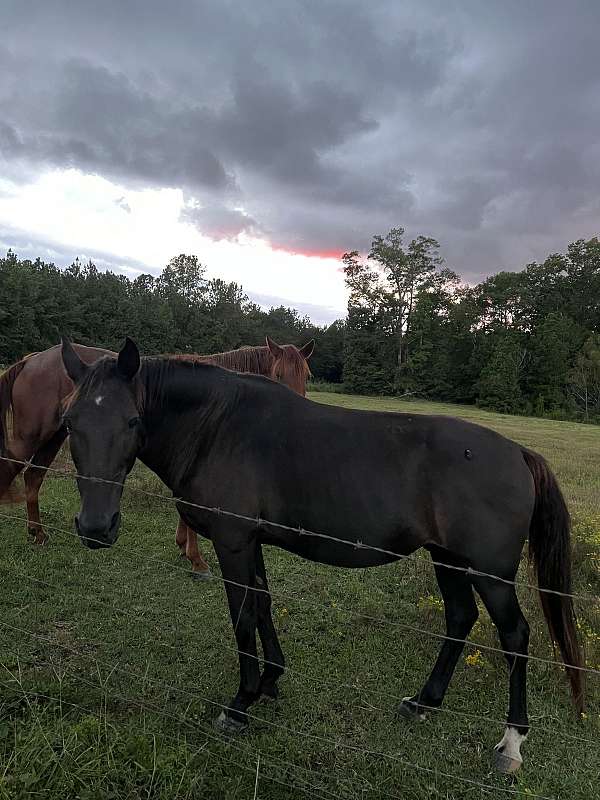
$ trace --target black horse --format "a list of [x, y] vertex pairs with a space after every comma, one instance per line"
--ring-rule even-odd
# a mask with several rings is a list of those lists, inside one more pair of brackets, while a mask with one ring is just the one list
[[[66, 404], [64, 417], [78, 474], [106, 479], [105, 483], [78, 478], [82, 506], [75, 525], [87, 547], [111, 546], [118, 537], [122, 485], [138, 456], [183, 500], [176, 505], [187, 525], [211, 539], [222, 570], [239, 653], [241, 686], [215, 724], [223, 731], [234, 732], [248, 725], [248, 708], [262, 695], [274, 698], [285, 661], [272, 620], [262, 544], [275, 545], [317, 562], [346, 567], [378, 566], [423, 547], [431, 553], [445, 606], [447, 634], [432, 672], [421, 691], [403, 701], [400, 710], [406, 716], [422, 718], [427, 708], [440, 706], [463, 646], [478, 615], [473, 589], [477, 590], [496, 626], [510, 669], [507, 729], [496, 750], [496, 765], [505, 772], [517, 769], [522, 762], [520, 746], [529, 729], [526, 705], [526, 670], [529, 630], [512, 585], [527, 536], [540, 587], [556, 593], [540, 593], [551, 636], [561, 649], [577, 707], [582, 710], [582, 664], [571, 597], [570, 517], [555, 478], [542, 457], [487, 429], [457, 419], [429, 416], [352, 411], [310, 402], [268, 379], [241, 375], [218, 367], [163, 358], [141, 360], [136, 346], [129, 338], [116, 359], [109, 356], [88, 367], [64, 338], [62, 351], [66, 371], [77, 386]], [[193, 504], [230, 510], [252, 518], [252, 522], [196, 508]], [[265, 665], [260, 674], [255, 631], [262, 641]], [[301, 529], [323, 532], [342, 541], [304, 534]], [[295, 532], [270, 526], [262, 519], [299, 529]]]

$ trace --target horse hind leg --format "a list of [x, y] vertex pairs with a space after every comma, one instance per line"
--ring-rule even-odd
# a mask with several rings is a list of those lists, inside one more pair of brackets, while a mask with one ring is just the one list
[[257, 627], [263, 650], [264, 660], [264, 668], [261, 676], [259, 692], [260, 696], [267, 700], [275, 700], [278, 696], [278, 689], [277, 682], [285, 670], [285, 660], [273, 622], [271, 610], [271, 600], [261, 545], [257, 543], [256, 566], [256, 587], [262, 591], [257, 591]]
[[14, 484], [15, 479], [23, 469], [23, 465], [12, 462], [10, 458], [17, 458], [11, 453], [0, 457], [0, 504], [5, 505], [17, 504], [24, 500], [23, 492], [17, 488]]
[[[444, 601], [446, 624], [446, 635], [431, 673], [423, 688], [415, 696], [403, 699], [398, 712], [406, 718], [424, 720], [428, 710], [441, 705], [457, 663], [464, 647], [464, 643], [478, 617], [478, 611], [474, 596], [470, 577], [463, 572], [436, 565], [435, 570], [437, 579]], [[447, 552], [431, 549], [433, 560], [451, 563]]]
[[504, 650], [509, 669], [509, 709], [507, 717], [507, 725], [503, 738], [495, 747], [495, 763], [498, 770], [505, 773], [511, 773], [519, 769], [522, 763], [520, 748], [529, 731], [527, 708], [526, 674], [529, 638], [529, 626], [521, 610], [516, 594], [514, 585], [503, 583], [487, 578], [475, 578], [474, 584], [486, 607], [498, 631], [502, 649]]
[[187, 535], [188, 528], [184, 521], [179, 517], [178, 525], [177, 527], [175, 539], [176, 544], [180, 551], [180, 556], [183, 558], [187, 558], [186, 550], [187, 548]]
[[192, 578], [198, 580], [208, 580], [212, 578], [212, 574], [208, 564], [201, 554], [198, 547], [198, 534], [186, 525], [187, 530], [186, 545], [186, 556], [192, 565]]
[[24, 470], [26, 462], [32, 457], [34, 450], [28, 439], [15, 435], [6, 448], [4, 454], [0, 449], [0, 504], [14, 504], [24, 501], [23, 492], [14, 485], [15, 478]]
[[54, 460], [66, 438], [66, 432], [61, 428], [35, 453], [32, 459], [32, 465], [24, 471], [24, 480], [26, 493], [27, 515], [27, 529], [35, 544], [42, 545], [46, 543], [48, 539], [41, 522], [39, 504], [39, 494], [41, 486], [47, 473], [47, 469]]
[[4, 454], [0, 453], [0, 504], [13, 504], [21, 502], [25, 499], [23, 493], [13, 483], [15, 479], [23, 470], [26, 466], [25, 462], [30, 460], [34, 452], [34, 448], [28, 439], [24, 437], [16, 436], [10, 441], [10, 445]]

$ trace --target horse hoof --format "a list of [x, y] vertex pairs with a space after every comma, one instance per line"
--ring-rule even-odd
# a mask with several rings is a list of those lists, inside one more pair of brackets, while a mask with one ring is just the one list
[[194, 571], [190, 574], [193, 580], [204, 581], [208, 581], [212, 579], [212, 573], [210, 569], [203, 571]]
[[248, 727], [248, 721], [241, 721], [228, 716], [223, 710], [215, 721], [214, 724], [214, 729], [218, 732], [225, 735], [232, 736], [237, 735], [245, 731]]
[[522, 760], [517, 759], [506, 754], [498, 750], [494, 750], [494, 761], [496, 769], [503, 774], [511, 774], [517, 771], [522, 766]]
[[419, 711], [417, 704], [408, 697], [402, 699], [402, 701], [398, 708], [399, 715], [409, 720], [415, 720], [421, 722], [425, 721], [426, 717], [425, 712]]

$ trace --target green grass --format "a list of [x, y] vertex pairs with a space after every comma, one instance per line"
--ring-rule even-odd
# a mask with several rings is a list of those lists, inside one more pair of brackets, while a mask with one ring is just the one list
[[[175, 514], [169, 504], [140, 495], [135, 487], [161, 492], [165, 489], [147, 470], [137, 467], [124, 498], [123, 535], [111, 551], [87, 552], [70, 531], [79, 499], [73, 480], [50, 478], [43, 493], [42, 511], [47, 522], [66, 532], [52, 531], [49, 546], [37, 549], [26, 541], [24, 524], [4, 515], [23, 516], [23, 508], [0, 506], [1, 581], [0, 670], [0, 798], [43, 798], [95, 800], [147, 798], [253, 798], [258, 764], [257, 798], [333, 797], [360, 800], [390, 796], [407, 798], [497, 798], [511, 795], [461, 782], [461, 777], [493, 786], [572, 800], [599, 797], [600, 675], [588, 678], [588, 717], [577, 722], [560, 669], [536, 662], [530, 663], [529, 692], [532, 732], [523, 749], [526, 761], [515, 785], [491, 769], [491, 751], [501, 734], [507, 700], [507, 674], [502, 656], [483, 650], [471, 666], [464, 659], [476, 650], [466, 649], [450, 687], [445, 707], [470, 716], [440, 713], [415, 726], [394, 717], [395, 700], [420, 688], [435, 658], [439, 642], [393, 625], [395, 621], [443, 633], [443, 613], [432, 570], [425, 561], [395, 564], [375, 570], [345, 571], [309, 563], [272, 548], [265, 551], [274, 598], [274, 616], [290, 669], [281, 681], [281, 698], [277, 705], [255, 705], [250, 733], [228, 742], [212, 731], [212, 720], [237, 687], [237, 657], [221, 582], [193, 583], [174, 546]], [[599, 513], [600, 427], [496, 415], [470, 408], [318, 392], [312, 399], [347, 407], [451, 414], [481, 422], [543, 453], [556, 470], [575, 517], [577, 591], [598, 595], [600, 588], [600, 518]], [[554, 658], [534, 592], [522, 588], [520, 596], [532, 628], [531, 654]], [[589, 666], [600, 668], [599, 605], [586, 603], [578, 607]], [[478, 642], [497, 647], [495, 631], [483, 613], [471, 637]], [[201, 543], [216, 575], [218, 570], [210, 544]]]

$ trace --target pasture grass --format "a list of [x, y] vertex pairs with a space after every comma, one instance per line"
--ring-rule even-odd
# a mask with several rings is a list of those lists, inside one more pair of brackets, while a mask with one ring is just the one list
[[[503, 789], [571, 800], [597, 798], [600, 767], [600, 676], [589, 675], [587, 717], [577, 721], [559, 668], [537, 662], [530, 662], [529, 693], [532, 732], [523, 748], [525, 762], [516, 782], [493, 772], [490, 751], [502, 735], [507, 699], [507, 672], [501, 654], [466, 648], [448, 692], [445, 708], [461, 713], [437, 713], [421, 724], [411, 724], [394, 716], [398, 699], [419, 689], [435, 659], [439, 641], [403, 628], [402, 624], [443, 633], [443, 609], [432, 570], [425, 558], [371, 570], [342, 570], [305, 562], [281, 551], [265, 548], [275, 620], [290, 669], [282, 679], [279, 703], [255, 705], [249, 733], [227, 741], [213, 731], [212, 721], [237, 688], [237, 654], [221, 581], [195, 583], [174, 545], [176, 515], [169, 503], [140, 494], [136, 489], [167, 493], [157, 478], [138, 465], [124, 495], [122, 536], [111, 551], [87, 551], [72, 533], [72, 518], [79, 504], [73, 480], [49, 477], [42, 496], [43, 519], [54, 528], [49, 545], [40, 549], [27, 542], [21, 507], [0, 506], [1, 602], [0, 633], [0, 800], [31, 798], [98, 800], [150, 798], [361, 798], [511, 798]], [[575, 517], [576, 592], [598, 595], [600, 591], [600, 427], [489, 414], [473, 408], [382, 398], [365, 398], [319, 392], [312, 399], [353, 408], [449, 414], [482, 423], [545, 454], [557, 473]], [[600, 624], [598, 603], [581, 603], [578, 607], [588, 666], [600, 670]], [[532, 628], [531, 654], [554, 658], [535, 592], [521, 588], [519, 595]], [[498, 646], [495, 630], [483, 612], [470, 638], [485, 645]], [[210, 543], [200, 542], [216, 577], [219, 572]], [[519, 579], [530, 579], [524, 564]]]

